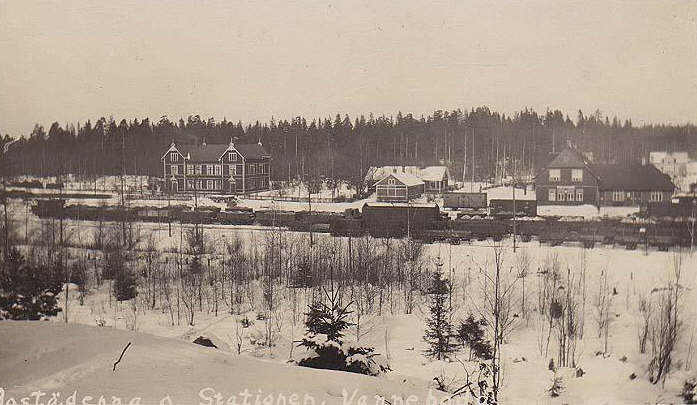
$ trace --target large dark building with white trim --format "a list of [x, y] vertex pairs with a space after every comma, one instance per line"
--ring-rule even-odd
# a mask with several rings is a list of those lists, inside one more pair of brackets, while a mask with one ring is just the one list
[[253, 144], [208, 144], [204, 142], [199, 145], [179, 145], [172, 143], [162, 156], [163, 172], [165, 183], [165, 191], [173, 193], [191, 193], [195, 192], [206, 193], [235, 194], [267, 190], [270, 188], [270, 163], [271, 157], [261, 143]]
[[652, 202], [669, 202], [676, 187], [668, 177], [651, 164], [626, 166], [606, 164], [592, 164], [578, 151], [572, 148], [566, 148], [555, 157], [535, 178], [536, 199], [539, 205], [579, 205], [590, 204], [598, 206], [639, 206]]

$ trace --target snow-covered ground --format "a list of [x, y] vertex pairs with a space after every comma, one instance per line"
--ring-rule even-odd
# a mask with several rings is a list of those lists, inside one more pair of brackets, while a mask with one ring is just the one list
[[[64, 191], [77, 192], [77, 191], [94, 192], [100, 192], [121, 191], [121, 176], [101, 176], [91, 179], [82, 179], [73, 174], [68, 174], [59, 178], [64, 184]], [[124, 189], [128, 192], [134, 192], [147, 189], [149, 184], [150, 177], [142, 175], [125, 175], [123, 178]], [[13, 178], [13, 181], [33, 181], [38, 180], [45, 185], [59, 182], [58, 177], [54, 176], [41, 177], [24, 175]], [[32, 192], [38, 192], [42, 189], [31, 189]]]
[[[318, 193], [311, 194], [313, 199], [321, 198], [322, 199], [327, 199], [341, 197], [349, 198], [355, 194], [355, 190], [351, 188], [346, 184], [342, 182], [334, 189], [330, 188], [328, 184], [324, 183]], [[308, 194], [308, 189], [304, 183], [297, 184], [293, 184], [279, 190], [271, 190], [257, 193], [258, 195], [265, 196], [290, 197], [307, 198]]]
[[[110, 405], [116, 396], [125, 405], [140, 397], [139, 404], [233, 404], [276, 404], [291, 403], [292, 395], [297, 395], [296, 403], [317, 404], [357, 404], [362, 396], [372, 405], [378, 395], [393, 403], [396, 398], [419, 400], [410, 403], [426, 403], [430, 391], [409, 383], [334, 371], [316, 370], [236, 355], [178, 340], [112, 328], [50, 322], [18, 322], [4, 321], [0, 326], [1, 355], [0, 374], [0, 404], [20, 403], [21, 398], [29, 398], [30, 403], [49, 403], [52, 394], [58, 394], [60, 403], [70, 403], [74, 391], [76, 401], [71, 403], [98, 403], [100, 396]], [[113, 365], [129, 341], [131, 343], [113, 372]], [[443, 393], [430, 392], [432, 397], [441, 398]], [[30, 395], [37, 395], [40, 390], [44, 395], [38, 400]]]
[[[695, 325], [696, 293], [690, 286], [682, 308], [685, 326], [682, 339], [674, 356], [674, 369], [664, 386], [648, 383], [647, 366], [649, 355], [639, 353], [637, 341], [638, 300], [656, 288], [664, 287], [673, 269], [675, 252], [633, 251], [607, 247], [585, 250], [576, 246], [548, 247], [535, 242], [518, 243], [516, 253], [511, 252], [511, 241], [507, 240], [503, 268], [513, 268], [524, 251], [532, 259], [530, 273], [525, 282], [529, 318], [517, 318], [515, 330], [503, 345], [504, 384], [501, 404], [549, 403], [554, 404], [625, 404], [675, 401], [685, 378], [696, 373], [684, 369], [688, 359], [688, 348]], [[284, 364], [291, 356], [291, 349], [302, 334], [302, 320], [292, 321], [290, 290], [282, 290], [283, 309], [277, 324], [279, 328], [275, 346], [270, 348], [257, 345], [264, 332], [265, 323], [255, 319], [261, 308], [244, 307], [239, 314], [230, 314], [222, 303], [218, 315], [206, 309], [196, 313], [195, 326], [187, 326], [184, 320], [178, 325], [172, 326], [171, 314], [159, 309], [133, 311], [128, 303], [116, 303], [109, 299], [108, 286], [89, 293], [84, 306], [79, 304], [76, 292], [71, 292], [68, 322], [94, 325], [96, 319], [104, 319], [109, 328], [122, 329], [130, 328], [164, 337], [190, 342], [200, 335], [211, 338], [235, 362], [247, 357], [264, 358], [269, 366], [279, 368], [265, 373], [278, 380], [293, 375]], [[376, 347], [377, 352], [388, 354], [392, 372], [370, 382], [380, 387], [407, 386], [423, 393], [433, 386], [432, 378], [440, 376], [455, 383], [463, 377], [462, 366], [456, 361], [435, 361], [424, 356], [424, 319], [428, 313], [426, 297], [420, 296], [414, 314], [405, 314], [398, 301], [386, 304], [382, 314], [363, 314], [360, 344]], [[563, 376], [564, 390], [558, 398], [551, 398], [548, 391], [554, 375], [546, 367], [556, 351], [554, 332], [547, 356], [540, 347], [539, 318], [536, 311], [540, 276], [536, 271], [555, 256], [563, 268], [580, 275], [581, 254], [585, 254], [588, 300], [585, 310], [585, 333], [577, 351], [577, 364], [586, 374], [576, 378], [573, 369], [560, 369], [556, 376]], [[455, 320], [462, 319], [470, 312], [476, 313], [481, 297], [482, 272], [490, 271], [493, 251], [491, 241], [460, 245], [436, 244], [427, 246], [425, 266], [432, 266], [439, 256], [447, 276], [453, 275]], [[612, 299], [608, 355], [595, 355], [603, 350], [603, 340], [598, 338], [593, 302], [602, 270], [609, 273], [609, 285], [618, 292]], [[259, 243], [265, 235], [253, 228], [209, 227], [207, 231], [218, 248], [226, 235], [237, 234], [251, 246]], [[694, 286], [697, 279], [697, 256], [682, 255], [683, 285]], [[246, 315], [254, 324], [245, 330], [241, 356], [236, 355], [235, 325]], [[165, 224], [157, 234], [159, 249], [176, 246], [180, 240], [178, 226], [169, 238]], [[300, 312], [311, 301], [311, 291], [296, 290]], [[107, 350], [112, 361], [124, 341], [120, 340]], [[171, 349], [160, 349], [169, 353], [168, 362], [179, 365]], [[298, 359], [304, 351], [295, 346], [292, 357]], [[351, 328], [346, 338], [356, 340], [356, 329]], [[330, 385], [334, 374], [329, 372], [322, 380]], [[463, 362], [467, 356], [461, 352], [454, 355]], [[303, 234], [287, 233], [303, 239]], [[54, 321], [63, 322], [62, 313]], [[515, 306], [522, 305], [519, 295]], [[298, 384], [297, 389], [311, 389]], [[638, 378], [628, 378], [633, 372]], [[186, 384], [182, 392], [192, 387]], [[213, 367], [216, 374], [223, 371]]]
[[639, 212], [640, 208], [638, 207], [600, 207], [600, 209], [594, 205], [586, 204], [588, 205], [570, 206], [548, 205], [538, 205], [538, 216], [574, 216], [587, 218], [618, 217], [626, 217]]

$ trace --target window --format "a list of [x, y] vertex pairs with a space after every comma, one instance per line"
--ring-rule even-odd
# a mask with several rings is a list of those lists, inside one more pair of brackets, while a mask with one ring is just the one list
[[236, 165], [237, 168], [235, 172], [237, 174], [235, 175], [240, 175], [244, 174], [243, 171], [243, 165], [241, 164]]
[[556, 190], [554, 189], [549, 189], [549, 201], [556, 201]]
[[178, 158], [179, 156], [177, 152], [174, 152], [170, 153], [170, 161], [173, 162], [178, 162]]
[[222, 169], [221, 165], [217, 164], [214, 167], [215, 174], [216, 176], [220, 176], [222, 172]]
[[577, 201], [581, 202], [584, 201], [583, 190], [584, 189], [576, 189], [576, 201]]
[[560, 180], [560, 169], [550, 169], [549, 172], [549, 181], [554, 182], [556, 182]]
[[237, 175], [236, 166], [237, 165], [229, 165], [229, 174], [230, 176]]
[[394, 178], [390, 178], [389, 180], [388, 178], [387, 184], [390, 185], [395, 185], [395, 183], [396, 183]]
[[582, 182], [583, 180], [583, 169], [572, 169], [571, 177], [573, 182]]
[[249, 167], [249, 173], [247, 173], [251, 175], [255, 174], [255, 166], [254, 164], [250, 164]]
[[172, 175], [176, 175], [180, 174], [178, 172], [178, 166], [176, 165], [171, 165], [171, 173]]
[[202, 166], [200, 165], [196, 165], [194, 166], [195, 168], [195, 174], [197, 175], [201, 175], [202, 171]]
[[215, 180], [215, 189], [221, 189], [221, 180], [217, 179], [219, 180]]
[[228, 160], [234, 162], [238, 161], [237, 160], [237, 153], [235, 152], [229, 152], [228, 155]]
[[195, 189], [200, 190], [201, 188], [202, 183], [201, 180], [196, 180], [195, 187]]
[[189, 189], [194, 189], [194, 182], [193, 180], [189, 180], [187, 183], [188, 190]]
[[624, 193], [621, 191], [613, 191], [613, 201], [623, 201]]
[[210, 165], [206, 165], [207, 173], [207, 175], [213, 175], [214, 171], [213, 165], [212, 165], [208, 164]]
[[211, 190], [214, 189], [214, 180], [207, 180], [207, 189]]
[[188, 165], [186, 166], [187, 168], [187, 175], [193, 175], [194, 173], [194, 166], [192, 165]]
[[652, 191], [650, 194], [650, 201], [654, 202], [658, 202], [663, 201], [663, 193], [659, 191]]

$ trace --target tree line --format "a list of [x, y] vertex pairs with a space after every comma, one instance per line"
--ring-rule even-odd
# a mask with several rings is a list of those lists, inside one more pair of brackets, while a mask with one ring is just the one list
[[[611, 119], [598, 111], [588, 115], [579, 110], [574, 120], [559, 110], [547, 110], [543, 115], [528, 108], [509, 116], [482, 106], [472, 110], [435, 111], [424, 118], [399, 112], [396, 116], [341, 117], [308, 119], [303, 117], [246, 124], [194, 115], [174, 122], [164, 115], [155, 123], [148, 118], [116, 121], [113, 117], [62, 125], [55, 121], [47, 130], [39, 124], [13, 144], [6, 156], [7, 172], [13, 175], [53, 176], [68, 173], [89, 177], [123, 174], [161, 176], [161, 155], [171, 142], [187, 144], [206, 143], [262, 143], [272, 155], [272, 179], [278, 181], [320, 176], [350, 182], [360, 182], [370, 166], [391, 165], [448, 165], [456, 179], [480, 180], [511, 175], [513, 167], [519, 176], [535, 173], [549, 161], [552, 153], [571, 143], [583, 151], [591, 152], [595, 161], [603, 163], [637, 164], [653, 150], [696, 150], [697, 138], [694, 125], [643, 125], [638, 127], [628, 120]], [[0, 144], [12, 140], [6, 134]]]

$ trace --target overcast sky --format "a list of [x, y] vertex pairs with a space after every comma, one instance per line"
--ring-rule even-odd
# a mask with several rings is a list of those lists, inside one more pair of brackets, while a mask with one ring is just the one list
[[69, 1], [41, 2], [0, 0], [0, 132], [15, 135], [29, 132], [36, 122], [48, 127], [52, 121], [74, 122], [112, 115], [118, 120], [149, 116], [153, 122], [166, 113], [172, 120], [192, 114], [244, 122], [274, 118], [333, 116], [337, 113], [394, 114], [399, 110], [420, 116], [436, 109], [468, 108], [484, 105], [509, 114], [528, 106], [542, 112], [547, 108], [560, 108], [574, 119], [579, 108], [588, 113], [598, 108], [605, 114], [640, 122], [697, 123], [697, 1], [680, 1], [468, 1], [274, 1]]

